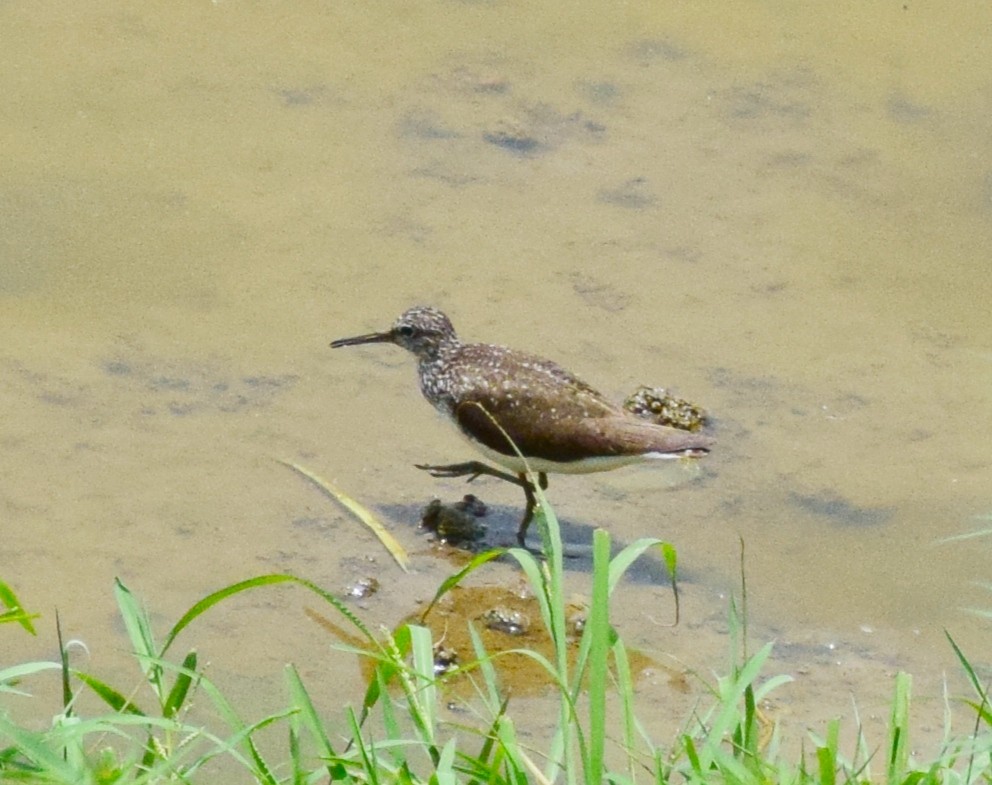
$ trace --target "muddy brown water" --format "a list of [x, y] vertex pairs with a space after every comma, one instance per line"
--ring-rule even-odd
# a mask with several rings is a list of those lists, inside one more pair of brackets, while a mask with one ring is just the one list
[[[372, 624], [394, 624], [428, 600], [451, 568], [414, 528], [421, 508], [434, 493], [453, 501], [467, 490], [459, 481], [433, 481], [411, 465], [475, 457], [418, 396], [410, 357], [388, 345], [331, 352], [330, 339], [385, 328], [402, 309], [420, 302], [443, 307], [463, 336], [547, 354], [617, 398], [644, 384], [668, 386], [714, 413], [719, 446], [695, 477], [644, 468], [552, 480], [550, 492], [571, 543], [586, 544], [597, 526], [624, 542], [659, 535], [677, 546], [685, 578], [682, 624], [669, 629], [669, 596], [655, 566], [643, 566], [612, 603], [619, 630], [664, 668], [641, 674], [642, 714], [664, 739], [703, 692], [670, 673], [721, 673], [728, 665], [727, 597], [739, 588], [739, 539], [745, 542], [752, 636], [777, 642], [775, 669], [795, 676], [766, 709], [796, 742], [831, 716], [852, 717], [852, 694], [878, 743], [896, 670], [914, 673], [920, 746], [938, 739], [944, 674], [954, 694], [963, 689], [944, 629], [987, 668], [991, 625], [966, 609], [988, 608], [989, 540], [941, 545], [941, 538], [989, 525], [976, 517], [992, 511], [991, 323], [992, 159], [988, 133], [992, 64], [986, 9], [843, 3], [798, 10], [785, 3], [729, 8], [588, 2], [562, 13], [497, 3], [455, 3], [405, 7], [303, 3], [290, 8], [225, 3], [127, 5], [102, 0], [79, 6], [7, 3], [0, 8], [3, 123], [0, 392], [2, 578], [44, 616], [37, 641], [3, 629], [3, 663], [54, 655], [53, 611], [90, 652], [80, 663], [118, 684], [137, 684], [111, 594], [115, 575], [146, 600], [161, 631], [209, 590], [262, 572], [291, 571], [338, 591], [356, 577], [374, 573], [384, 588], [359, 608]], [[305, 613], [315, 598], [284, 588], [247, 595], [216, 609], [179, 639], [211, 662], [209, 672], [250, 717], [283, 706], [282, 664], [296, 662], [328, 717], [361, 694], [359, 669]], [[400, 574], [368, 535], [277, 460], [298, 460], [378, 511], [415, 555], [412, 575]], [[493, 507], [490, 536], [511, 538], [521, 502], [519, 490], [479, 481], [473, 490]], [[4, 705], [45, 727], [51, 707], [5, 696]], [[540, 697], [520, 698], [537, 740], [549, 710]], [[570, 565], [571, 590], [584, 592], [587, 563]], [[507, 565], [488, 573], [494, 583], [516, 580]]]

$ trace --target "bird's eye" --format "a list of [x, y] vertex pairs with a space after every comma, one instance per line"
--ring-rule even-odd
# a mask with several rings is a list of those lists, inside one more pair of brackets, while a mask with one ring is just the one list
[[412, 326], [408, 325], [402, 325], [397, 329], [398, 334], [405, 337], [409, 337], [412, 336], [414, 331]]

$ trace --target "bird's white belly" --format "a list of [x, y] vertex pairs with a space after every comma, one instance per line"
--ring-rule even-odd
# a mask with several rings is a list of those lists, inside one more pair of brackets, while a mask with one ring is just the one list
[[[656, 460], [664, 460], [679, 459], [679, 454], [653, 452], [636, 455], [601, 456], [566, 462], [560, 462], [538, 458], [527, 458], [527, 464], [532, 472], [554, 473], [581, 474], [607, 471], [621, 467]], [[516, 473], [525, 473], [526, 467], [523, 460], [517, 456], [508, 456], [493, 450], [480, 442], [462, 434], [471, 444], [489, 460]]]

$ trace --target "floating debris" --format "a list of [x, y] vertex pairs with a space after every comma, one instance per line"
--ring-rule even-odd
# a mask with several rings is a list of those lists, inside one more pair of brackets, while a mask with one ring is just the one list
[[434, 675], [439, 676], [444, 675], [458, 667], [459, 659], [459, 655], [454, 649], [444, 646], [442, 642], [438, 642], [434, 647]]
[[574, 639], [581, 638], [587, 621], [587, 607], [584, 603], [580, 604], [575, 602], [570, 602], [567, 608], [566, 615], [566, 624], [569, 636]]
[[702, 407], [670, 394], [665, 388], [642, 386], [623, 401], [623, 407], [634, 414], [658, 424], [692, 432], [700, 430], [707, 423], [707, 415]]
[[452, 545], [474, 542], [483, 538], [486, 532], [486, 525], [478, 520], [487, 513], [486, 505], [472, 494], [467, 494], [461, 501], [451, 505], [445, 505], [438, 499], [432, 500], [422, 513], [421, 526], [434, 534], [439, 541]]
[[479, 616], [486, 628], [504, 633], [508, 635], [517, 636], [525, 635], [530, 627], [530, 620], [527, 615], [519, 611], [513, 610], [505, 606], [496, 606], [486, 611]]
[[378, 580], [375, 577], [367, 576], [358, 579], [346, 587], [346, 596], [355, 599], [364, 599], [369, 597], [378, 592], [380, 585]]

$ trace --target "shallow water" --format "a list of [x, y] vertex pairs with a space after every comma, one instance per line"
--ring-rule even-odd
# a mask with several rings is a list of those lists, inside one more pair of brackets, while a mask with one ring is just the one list
[[[207, 591], [264, 571], [294, 571], [334, 590], [372, 571], [385, 588], [365, 605], [369, 619], [395, 623], [449, 571], [412, 527], [431, 494], [460, 498], [463, 484], [430, 480], [411, 464], [466, 460], [466, 446], [418, 397], [410, 357], [387, 345], [330, 352], [329, 339], [385, 328], [402, 309], [421, 301], [443, 307], [465, 339], [505, 343], [552, 357], [617, 398], [643, 383], [668, 386], [713, 412], [719, 446], [696, 478], [644, 469], [552, 480], [550, 493], [572, 543], [588, 543], [593, 527], [607, 526], [621, 542], [652, 534], [675, 543], [687, 578], [682, 626], [666, 629], [667, 596], [650, 568], [613, 604], [621, 630], [652, 654], [704, 673], [726, 667], [726, 594], [736, 591], [743, 538], [752, 634], [779, 642], [780, 667], [798, 676], [768, 711], [802, 728], [850, 710], [851, 692], [883, 721], [894, 670], [916, 673], [924, 734], [938, 726], [940, 676], [956, 669], [943, 629], [986, 666], [991, 627], [964, 609], [988, 606], [988, 540], [941, 545], [941, 538], [978, 528], [992, 508], [990, 269], [992, 194], [990, 47], [986, 10], [836, 3], [809, 10], [775, 2], [741, 9], [587, 3], [565, 15], [499, 3], [246, 6], [229, 3], [127, 6], [105, 0], [80, 6], [8, 3], [0, 7], [0, 79], [7, 109], [2, 127], [0, 298], [3, 302], [2, 577], [45, 617], [39, 642], [6, 632], [10, 657], [51, 656], [54, 606], [71, 635], [87, 640], [93, 670], [118, 674], [127, 645], [115, 617], [111, 580], [118, 575], [150, 604], [163, 629]], [[223, 605], [180, 641], [206, 652], [216, 677], [252, 708], [281, 706], [280, 664], [294, 660], [319, 684], [328, 670], [360, 676], [302, 611], [311, 598], [273, 590]], [[415, 555], [416, 575], [400, 575], [366, 534], [276, 459], [298, 460], [381, 512]], [[519, 514], [519, 490], [480, 481], [473, 490], [493, 506], [493, 538], [508, 537]], [[319, 688], [331, 712], [341, 698], [339, 677]], [[671, 700], [662, 686], [643, 685], [648, 707]], [[582, 592], [585, 564], [577, 559], [572, 578]]]

